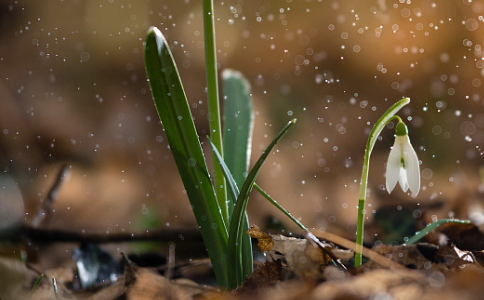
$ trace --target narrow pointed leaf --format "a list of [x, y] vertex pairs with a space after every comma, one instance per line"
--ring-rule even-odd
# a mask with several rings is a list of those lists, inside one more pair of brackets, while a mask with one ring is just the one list
[[228, 274], [229, 278], [229, 287], [234, 288], [242, 282], [248, 274], [243, 274], [241, 251], [243, 234], [245, 234], [242, 220], [243, 221], [249, 197], [258, 174], [264, 162], [276, 144], [282, 137], [295, 123], [297, 119], [293, 119], [283, 128], [263, 152], [248, 175], [241, 189], [235, 205], [230, 224], [229, 235], [228, 258], [229, 263], [235, 262], [235, 265], [229, 264]]
[[[251, 88], [248, 81], [241, 72], [230, 69], [225, 69], [222, 73], [224, 96], [224, 115], [223, 138], [223, 145], [224, 155], [222, 156], [239, 189], [241, 188], [247, 176], [249, 167], [252, 148], [253, 116], [253, 108], [251, 96]], [[252, 273], [253, 264], [252, 247], [250, 236], [244, 235], [243, 239], [242, 256], [242, 264], [243, 274]], [[232, 215], [233, 208], [236, 197], [229, 197], [228, 206], [229, 216]], [[249, 223], [246, 211], [243, 225], [244, 231], [249, 230]]]
[[216, 275], [217, 281], [221, 287], [227, 287], [226, 275], [227, 261], [227, 243], [228, 239], [227, 232], [209, 175], [206, 164], [183, 87], [172, 54], [162, 33], [156, 27], [151, 27], [148, 32], [145, 47], [145, 65], [155, 105], [164, 129], [180, 175], [190, 201], [199, 226]]
[[290, 219], [300, 228], [304, 231], [308, 231], [308, 229], [298, 220], [289, 212], [276, 201], [261, 188], [259, 187], [257, 183], [254, 183], [254, 186], [259, 193], [267, 200], [284, 214]]
[[416, 232], [414, 236], [404, 242], [404, 245], [409, 245], [415, 243], [422, 238], [439, 226], [445, 223], [458, 223], [465, 224], [472, 223], [468, 220], [450, 219], [441, 219], [429, 224], [424, 228], [418, 232]]
[[228, 188], [229, 196], [234, 199], [238, 199], [237, 198], [239, 194], [239, 189], [235, 180], [232, 174], [217, 148], [216, 147], [213, 143], [209, 136], [208, 139], [212, 148], [214, 154], [217, 161], [220, 165], [226, 180]]
[[[253, 270], [253, 263], [252, 244], [251, 239], [249, 235], [244, 235], [242, 239], [242, 247], [237, 250], [242, 252], [237, 255], [242, 259], [239, 261], [229, 262], [229, 265], [237, 263], [241, 263], [240, 267], [242, 274], [251, 274]], [[226, 164], [223, 159], [221, 155], [209, 137], [209, 140], [211, 145], [217, 161], [220, 165], [225, 177], [226, 181], [228, 187], [229, 195], [232, 199], [237, 199], [240, 193], [236, 182], [231, 172]], [[249, 229], [248, 223], [249, 224], [247, 213], [246, 210], [244, 213], [243, 224], [240, 225], [244, 233]]]
[[252, 146], [253, 116], [253, 107], [250, 94], [250, 85], [244, 76], [240, 72], [233, 70], [227, 69], [222, 72], [224, 95], [224, 126], [223, 130], [224, 150], [224, 160], [232, 174], [239, 188], [241, 188], [247, 175], [249, 166]]

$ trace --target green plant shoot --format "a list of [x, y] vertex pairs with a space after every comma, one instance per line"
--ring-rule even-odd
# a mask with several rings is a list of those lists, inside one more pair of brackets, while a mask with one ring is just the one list
[[[245, 150], [244, 159], [230, 163], [231, 170], [227, 169], [227, 174], [231, 174], [235, 170], [240, 182], [230, 178], [229, 184], [231, 193], [230, 199], [226, 197], [222, 203], [224, 208], [220, 208], [220, 203], [217, 199], [214, 186], [216, 183], [211, 181], [207, 166], [186, 97], [173, 56], [163, 35], [157, 28], [152, 27], [148, 32], [145, 47], [145, 64], [156, 109], [161, 120], [182, 181], [184, 185], [204, 240], [219, 286], [223, 288], [236, 288], [252, 271], [252, 256], [249, 237], [245, 232], [248, 226], [246, 215], [246, 208], [249, 195], [261, 166], [275, 144], [296, 121], [291, 121], [276, 137], [269, 145], [250, 172], [248, 172], [248, 155], [250, 155], [251, 139], [252, 113], [246, 111], [252, 107], [246, 103], [250, 99], [247, 85], [238, 93], [242, 93], [242, 105], [236, 105], [227, 111], [237, 111], [241, 112], [240, 118], [236, 118], [238, 121], [229, 126], [226, 133], [228, 141], [239, 142]], [[227, 83], [228, 88], [226, 94], [227, 100], [232, 99], [231, 85], [238, 86], [246, 84], [241, 76], [234, 73], [227, 79], [236, 81]], [[212, 141], [214, 152], [222, 163], [217, 163], [219, 169], [225, 163], [216, 145]], [[223, 217], [223, 211], [227, 211], [230, 203], [233, 208], [233, 214], [228, 216], [228, 224]], [[237, 135], [234, 129], [245, 128], [241, 134]], [[229, 227], [232, 236], [227, 235]], [[239, 193], [237, 184], [241, 185]]]
[[151, 27], [148, 32], [145, 47], [145, 64], [156, 109], [164, 127], [167, 138], [183, 183], [202, 234], [208, 252], [210, 257], [217, 257], [217, 260], [212, 260], [213, 268], [218, 282], [221, 287], [227, 287], [227, 247], [228, 239], [227, 228], [221, 214], [221, 210], [218, 204], [204, 157], [181, 81], [179, 77], [177, 68], [165, 38], [157, 28]]

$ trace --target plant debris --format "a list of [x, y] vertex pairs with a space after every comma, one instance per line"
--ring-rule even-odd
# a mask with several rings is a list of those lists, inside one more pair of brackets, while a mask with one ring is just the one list
[[[221, 291], [211, 286], [204, 285], [180, 275], [184, 273], [179, 271], [177, 277], [165, 276], [170, 259], [161, 261], [166, 265], [154, 267], [142, 267], [123, 256], [124, 271], [114, 281], [88, 288], [74, 290], [72, 283], [78, 280], [78, 269], [62, 267], [54, 270], [36, 271], [21, 261], [7, 258], [0, 258], [0, 296], [2, 300], [15, 299], [81, 299], [97, 300], [126, 299], [130, 300], [151, 299], [278, 299], [286, 300], [299, 299], [432, 299], [481, 299], [484, 289], [481, 283], [484, 279], [481, 250], [468, 246], [474, 250], [460, 249], [457, 245], [463, 245], [462, 240], [469, 241], [479, 233], [468, 224], [451, 224], [442, 228], [436, 235], [446, 235], [445, 244], [421, 243], [413, 245], [377, 245], [370, 249], [364, 249], [364, 256], [369, 259], [359, 268], [353, 269], [352, 262], [354, 243], [326, 232], [311, 230], [316, 237], [326, 239], [318, 245], [306, 238], [287, 237], [283, 235], [266, 233], [255, 227], [250, 228], [249, 234], [256, 239], [267, 261], [259, 264], [252, 275], [234, 292]], [[83, 247], [89, 257], [102, 257], [113, 263], [99, 247]], [[175, 269], [190, 266], [190, 263], [172, 263]], [[46, 274], [35, 290], [34, 284], [41, 274]], [[54, 293], [52, 278], [56, 279], [58, 290]], [[83, 260], [83, 264], [91, 264], [90, 260]], [[92, 264], [102, 264], [102, 260], [98, 260]], [[454, 236], [459, 231], [460, 235]]]
[[[390, 245], [377, 243], [370, 249], [363, 247], [362, 253], [367, 261], [359, 268], [353, 268], [355, 243], [333, 233], [314, 229], [299, 237], [267, 233], [253, 225], [247, 233], [258, 241], [258, 245], [265, 258], [239, 288], [232, 292], [220, 290], [213, 286], [214, 280], [208, 259], [185, 260], [176, 258], [175, 245], [179, 249], [187, 246], [185, 239], [178, 240], [175, 236], [193, 237], [191, 241], [200, 241], [199, 236], [192, 231], [183, 232], [179, 230], [158, 233], [152, 236], [141, 236], [141, 240], [163, 237], [169, 246], [167, 255], [130, 254], [117, 258], [102, 248], [101, 243], [116, 243], [123, 240], [134, 241], [131, 234], [120, 236], [101, 236], [63, 232], [55, 230], [22, 226], [23, 233], [21, 237], [0, 246], [0, 252], [15, 254], [0, 258], [0, 299], [71, 299], [106, 300], [125, 299], [129, 300], [152, 299], [279, 299], [283, 300], [308, 299], [422, 299], [426, 300], [463, 298], [473, 300], [482, 299], [484, 274], [483, 233], [475, 224], [446, 223], [436, 229], [420, 243], [407, 245]], [[41, 270], [31, 265], [33, 259], [28, 256], [22, 262], [15, 253], [35, 253], [36, 243], [54, 243], [57, 235], [59, 240], [80, 243], [80, 247], [75, 250], [71, 266], [61, 266], [53, 269]], [[39, 234], [49, 237], [38, 239]]]

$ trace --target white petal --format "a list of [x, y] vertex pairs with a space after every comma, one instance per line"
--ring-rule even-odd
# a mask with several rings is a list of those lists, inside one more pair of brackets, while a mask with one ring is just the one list
[[396, 139], [393, 147], [390, 152], [386, 168], [386, 189], [388, 193], [391, 193], [395, 187], [398, 180], [399, 181], [401, 164], [400, 160], [401, 156], [401, 147], [400, 143], [398, 143]]
[[413, 197], [417, 196], [419, 192], [420, 188], [420, 170], [417, 155], [409, 140], [408, 136], [406, 136], [406, 140], [403, 146], [403, 155], [405, 163], [406, 174], [407, 176], [408, 186], [411, 192]]
[[407, 172], [404, 168], [400, 168], [399, 177], [399, 184], [403, 192], [407, 192], [407, 191], [409, 187], [407, 177]]

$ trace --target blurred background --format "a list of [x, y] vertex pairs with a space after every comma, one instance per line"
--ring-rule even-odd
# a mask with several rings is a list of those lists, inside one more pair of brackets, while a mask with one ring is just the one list
[[[410, 97], [412, 102], [399, 113], [409, 124], [409, 135], [421, 161], [422, 191], [413, 200], [398, 188], [389, 196], [384, 187], [384, 171], [394, 132], [391, 128], [385, 130], [375, 148], [370, 171], [368, 223], [381, 205], [426, 207], [438, 202], [447, 207], [431, 217], [467, 217], [467, 209], [479, 213], [482, 200], [479, 169], [483, 162], [484, 122], [483, 75], [484, 1], [362, 1], [312, 0], [258, 1], [215, 1], [217, 44], [220, 69], [231, 68], [242, 71], [252, 85], [255, 114], [253, 157], [257, 158], [263, 149], [288, 120], [296, 117], [299, 121], [269, 157], [258, 180], [259, 185], [310, 228], [316, 226], [354, 239], [358, 186], [366, 138], [374, 123], [387, 108], [403, 97]], [[201, 1], [107, 0], [21, 1], [0, 1], [0, 166], [3, 173], [18, 184], [25, 206], [25, 223], [31, 222], [61, 166], [67, 163], [71, 169], [54, 205], [55, 213], [49, 227], [88, 232], [135, 232], [146, 229], [171, 227], [194, 228], [196, 224], [151, 98], [143, 64], [143, 42], [149, 26], [158, 26], [171, 44], [201, 137], [207, 134], [202, 12]], [[263, 228], [268, 221], [282, 222], [295, 228], [257, 193], [249, 203], [249, 219]]]

